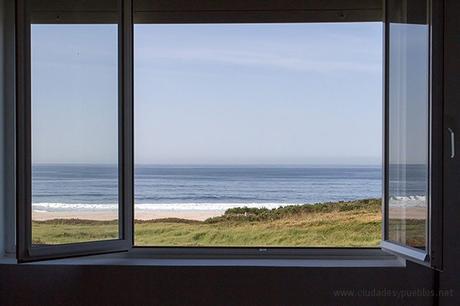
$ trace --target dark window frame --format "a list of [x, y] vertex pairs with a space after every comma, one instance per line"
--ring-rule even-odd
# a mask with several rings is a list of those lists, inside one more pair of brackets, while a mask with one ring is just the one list
[[[123, 251], [129, 250], [133, 243], [133, 210], [134, 196], [133, 173], [134, 166], [133, 151], [133, 71], [132, 0], [117, 0], [117, 7], [118, 13], [116, 17], [118, 26], [118, 115], [118, 165], [119, 231], [119, 239], [100, 241], [82, 242], [69, 244], [38, 246], [32, 246], [32, 198], [31, 127], [31, 27], [32, 23], [46, 23], [46, 20], [32, 20], [32, 10], [29, 0], [17, 0], [16, 5], [16, 236], [16, 250], [18, 262], [25, 262], [30, 261]], [[53, 13], [53, 23], [65, 23], [69, 20], [59, 18]], [[108, 20], [101, 20], [104, 24]], [[70, 13], [71, 18], [75, 17]]]
[[443, 227], [443, 169], [446, 159], [446, 152], [450, 152], [449, 142], [444, 140], [446, 136], [444, 123], [443, 86], [443, 12], [444, 8], [442, 0], [429, 0], [427, 4], [428, 33], [429, 53], [428, 109], [428, 146], [427, 150], [428, 156], [428, 186], [426, 230], [426, 250], [421, 250], [389, 240], [388, 228], [389, 214], [388, 210], [389, 202], [389, 166], [389, 154], [388, 150], [389, 138], [388, 128], [389, 114], [389, 74], [385, 72], [389, 71], [389, 14], [388, 1], [384, 1], [384, 87], [384, 97], [383, 110], [384, 116], [383, 157], [383, 227], [382, 231], [383, 235], [381, 245], [383, 250], [393, 253], [425, 266], [431, 267], [440, 270], [442, 269]]
[[[246, 258], [291, 258], [332, 257], [336, 259], [345, 259], [351, 253], [355, 256], [369, 257], [368, 250], [379, 250], [379, 247], [372, 248], [308, 247], [301, 248], [283, 247], [175, 247], [134, 246], [134, 202], [133, 103], [133, 28], [136, 9], [133, 5], [133, 0], [119, 0], [122, 24], [119, 28], [119, 49], [122, 53], [119, 70], [121, 82], [119, 88], [119, 156], [120, 178], [119, 182], [120, 194], [120, 240], [91, 242], [36, 248], [32, 249], [31, 240], [31, 215], [30, 211], [31, 199], [30, 124], [30, 15], [26, 8], [27, 0], [17, 0], [16, 15], [16, 136], [17, 256], [19, 262], [105, 253], [128, 250], [132, 248], [143, 249], [161, 257], [202, 258], [225, 258], [229, 257]], [[321, 22], [378, 21], [374, 18], [381, 15], [381, 0], [368, 0], [372, 5], [361, 9], [351, 8], [344, 4], [349, 2], [333, 2], [332, 6], [340, 3], [344, 7], [334, 8], [322, 8], [319, 1], [314, 2], [292, 1], [285, 8], [282, 3], [274, 2], [262, 7], [258, 1], [212, 1], [190, 2], [178, 0], [156, 2], [151, 9], [142, 11], [137, 23], [227, 23], [284, 22]], [[443, 21], [437, 18], [431, 25], [431, 39], [436, 33], [436, 40], [432, 40], [431, 54], [437, 55], [430, 64], [435, 68], [432, 72], [431, 85], [434, 98], [431, 104], [432, 123], [430, 132], [433, 139], [430, 152], [431, 156], [431, 181], [430, 190], [435, 189], [431, 196], [442, 202], [442, 184], [443, 150], [438, 150], [446, 144], [442, 139], [443, 132], [442, 83], [442, 43]], [[383, 112], [384, 120], [383, 139], [384, 157], [386, 161], [386, 147], [387, 90], [386, 73], [388, 52], [386, 40], [388, 23], [384, 20], [384, 95]], [[442, 229], [442, 206], [429, 207], [430, 221], [430, 237], [440, 236]], [[442, 241], [430, 239], [430, 261], [426, 261], [427, 257], [418, 259], [419, 263], [441, 267]], [[383, 241], [382, 248], [407, 258], [414, 259], [413, 254], [404, 247]], [[432, 0], [432, 12], [442, 15], [443, 8], [440, 0]], [[49, 20], [55, 20], [56, 13], [44, 12], [37, 23], [45, 23]], [[75, 22], [71, 13], [63, 12], [61, 22]], [[386, 205], [383, 205], [383, 236], [385, 233]], [[384, 186], [383, 199], [387, 193]], [[435, 249], [437, 253], [436, 257], [432, 255]], [[384, 161], [384, 174], [387, 171]], [[234, 4], [237, 9], [230, 9]]]
[[[159, 5], [151, 2], [151, 10], [138, 11], [134, 0], [133, 15], [133, 24], [215, 24], [224, 23], [228, 24], [237, 23], [286, 23], [319, 22], [358, 22], [374, 21], [381, 12], [381, 6], [358, 9], [350, 9], [344, 1], [342, 9], [319, 9], [318, 7], [332, 5], [330, 4], [320, 4], [314, 1], [306, 5], [301, 1], [294, 1], [291, 9], [268, 8], [264, 10], [256, 6], [249, 9], [238, 9], [234, 10], [224, 9], [216, 10], [212, 3], [200, 3], [196, 6], [189, 7], [180, 0], [166, 1], [160, 1]], [[363, 256], [367, 256], [369, 250], [380, 250], [381, 246], [369, 247], [348, 247], [326, 246], [319, 247], [309, 246], [304, 247], [266, 246], [182, 246], [158, 246], [152, 245], [140, 246], [133, 243], [133, 249], [149, 250], [162, 256], [194, 258], [211, 257], [255, 257], [259, 258], [272, 256], [285, 258], [298, 257], [307, 257], [313, 254], [342, 257], [346, 258], [351, 250], [362, 252]], [[338, 4], [333, 2], [332, 6]], [[226, 1], [219, 1], [226, 4]], [[378, 2], [372, 0], [368, 2]]]

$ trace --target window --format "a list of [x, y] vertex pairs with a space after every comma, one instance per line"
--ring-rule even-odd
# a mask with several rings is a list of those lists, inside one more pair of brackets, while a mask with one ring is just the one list
[[381, 240], [381, 216], [382, 68], [381, 23], [267, 23], [263, 24], [136, 24], [134, 29], [135, 71], [135, 244], [145, 246], [192, 246], [377, 247]]
[[436, 267], [441, 267], [441, 233], [440, 218], [442, 210], [442, 187], [439, 183], [442, 179], [442, 134], [442, 94], [436, 90], [442, 82], [437, 64], [439, 53], [437, 46], [440, 42], [430, 16], [431, 10], [439, 7], [426, 0], [417, 0], [395, 1], [391, 0], [386, 2], [386, 83], [385, 105], [386, 117], [385, 157], [384, 240], [382, 246], [387, 249]]
[[[441, 267], [442, 183], [443, 153], [449, 150], [443, 143], [441, 47], [442, 7], [428, 0], [384, 1], [384, 43], [381, 49], [380, 9], [357, 0], [339, 4], [320, 1], [264, 4], [228, 1], [207, 3], [157, 2], [139, 0], [87, 1], [52, 1], [17, 0], [17, 106], [16, 110], [17, 227], [18, 261], [25, 261], [128, 250], [135, 245], [160, 247], [166, 252], [176, 246], [199, 247], [205, 254], [229, 252], [239, 246], [253, 256], [262, 250], [308, 253], [312, 247], [377, 247], [381, 239], [383, 249], [435, 268]], [[384, 102], [383, 112], [380, 106], [382, 58]]]
[[[41, 1], [19, 2], [17, 10], [21, 11], [18, 32], [19, 40], [25, 43], [22, 48], [18, 45], [18, 79], [17, 108], [18, 138], [17, 142], [18, 162], [17, 200], [18, 228], [18, 258], [26, 260], [106, 251], [125, 250], [131, 246], [130, 213], [132, 190], [130, 186], [132, 165], [130, 159], [132, 137], [128, 132], [132, 130], [129, 112], [132, 103], [129, 98], [130, 87], [126, 86], [131, 77], [126, 68], [131, 57], [123, 47], [130, 35], [122, 26], [126, 18], [122, 19], [121, 2], [114, 0], [87, 7], [81, 2], [69, 7], [63, 2], [49, 3], [50, 7], [43, 7]], [[94, 223], [102, 223], [96, 234]]]
[[[32, 119], [32, 244], [59, 244], [95, 240], [115, 239], [119, 238], [118, 225], [118, 113], [118, 36], [116, 24], [79, 25], [51, 25], [33, 24], [31, 30], [31, 45], [32, 89], [31, 93]], [[106, 219], [100, 236], [94, 236], [92, 221]], [[71, 221], [74, 226], [59, 226]], [[57, 231], [59, 235], [51, 235]]]
[[388, 176], [388, 236], [389, 240], [408, 245], [417, 248], [425, 249], [428, 209], [428, 164], [429, 116], [429, 28], [426, 9], [417, 11], [418, 15], [405, 15], [403, 5], [390, 0], [389, 5], [394, 7], [389, 26], [389, 63], [390, 67], [388, 104], [389, 114], [388, 131], [389, 135], [388, 152], [389, 163]]

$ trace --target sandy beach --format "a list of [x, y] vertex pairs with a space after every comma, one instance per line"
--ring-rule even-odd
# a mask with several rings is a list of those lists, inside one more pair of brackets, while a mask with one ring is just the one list
[[[140, 220], [149, 220], [169, 218], [176, 218], [192, 220], [203, 221], [209, 218], [223, 215], [226, 210], [135, 210], [135, 219]], [[39, 221], [43, 221], [55, 219], [79, 219], [103, 221], [117, 219], [117, 211], [105, 210], [103, 211], [64, 211], [56, 212], [34, 211], [32, 214], [33, 220]], [[426, 208], [415, 207], [405, 210], [401, 208], [395, 208], [393, 207], [390, 209], [392, 218], [399, 216], [404, 219], [426, 219]]]
[[[135, 219], [140, 220], [148, 220], [168, 218], [177, 218], [202, 221], [208, 218], [219, 216], [224, 214], [225, 210], [147, 210], [135, 210]], [[108, 210], [102, 211], [67, 211], [55, 212], [33, 211], [32, 216], [33, 220], [42, 221], [56, 219], [82, 219], [102, 221], [109, 220], [114, 220], [118, 218], [118, 215], [116, 211]]]
[[390, 217], [393, 219], [411, 219], [422, 220], [427, 218], [427, 208], [421, 207], [413, 207], [407, 208], [395, 207], [391, 207], [389, 211], [390, 213]]

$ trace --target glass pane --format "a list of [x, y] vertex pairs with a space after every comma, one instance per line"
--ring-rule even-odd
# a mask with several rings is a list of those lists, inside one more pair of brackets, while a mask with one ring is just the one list
[[58, 244], [110, 239], [118, 239], [118, 40], [118, 24], [33, 24], [31, 28], [32, 124], [32, 241], [34, 245], [43, 244]]
[[422, 249], [426, 247], [427, 218], [428, 214], [428, 164], [429, 112], [429, 30], [427, 19], [427, 1], [421, 0], [411, 0], [405, 1], [395, 0], [389, 2], [390, 13], [389, 36], [389, 120], [388, 125], [389, 139], [388, 208], [388, 219], [387, 238], [395, 242]]
[[378, 246], [381, 240], [382, 46], [382, 23], [328, 23], [268, 24], [135, 24], [135, 244], [140, 245], [169, 246], [273, 246], [296, 247], [327, 246], [359, 247]]

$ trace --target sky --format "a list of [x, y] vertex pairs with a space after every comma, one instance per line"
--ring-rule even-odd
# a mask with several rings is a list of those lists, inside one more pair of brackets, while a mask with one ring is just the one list
[[[318, 24], [300, 24], [135, 25], [135, 162], [142, 164], [350, 164], [377, 165], [381, 164], [382, 120], [382, 23]], [[32, 32], [32, 157], [34, 163], [115, 163], [117, 158], [117, 27], [112, 25], [33, 25]]]

